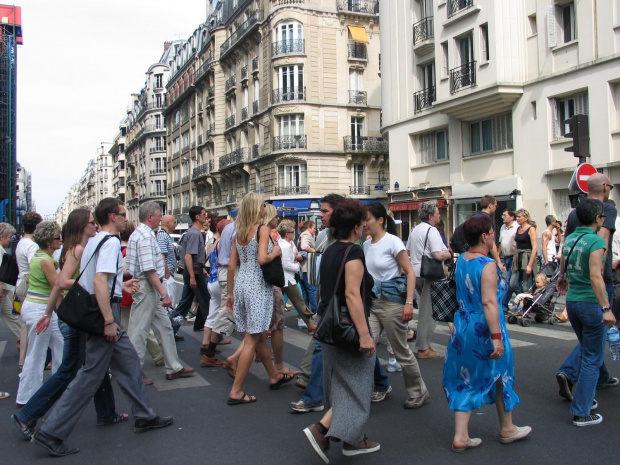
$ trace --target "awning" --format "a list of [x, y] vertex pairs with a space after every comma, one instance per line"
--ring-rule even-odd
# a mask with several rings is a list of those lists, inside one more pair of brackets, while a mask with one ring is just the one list
[[234, 208], [236, 209], [231, 210], [230, 214], [231, 218], [235, 218], [237, 216], [238, 212], [238, 208]]
[[276, 209], [278, 213], [278, 216], [286, 217], [287, 216], [296, 216], [300, 213], [308, 212], [312, 199], [287, 199], [285, 200], [274, 200], [270, 202]]
[[470, 199], [468, 198], [479, 200], [485, 195], [492, 195], [496, 197], [510, 195], [511, 192], [516, 189], [520, 189], [519, 184], [519, 180], [516, 176], [511, 178], [507, 178], [484, 182], [456, 184], [452, 186], [452, 194], [451, 199]]
[[377, 203], [381, 203], [381, 200], [379, 199], [358, 199], [361, 203], [368, 204]]
[[351, 35], [353, 41], [368, 44], [370, 43], [367, 33], [364, 27], [356, 26], [348, 26], [349, 31]]
[[[421, 205], [427, 201], [423, 201], [409, 202], [397, 203], [393, 203], [389, 205], [389, 210], [393, 211], [410, 210], [419, 210]], [[437, 199], [437, 204], [438, 208], [446, 207], [447, 203], [445, 199]], [[428, 200], [433, 200], [432, 198]]]

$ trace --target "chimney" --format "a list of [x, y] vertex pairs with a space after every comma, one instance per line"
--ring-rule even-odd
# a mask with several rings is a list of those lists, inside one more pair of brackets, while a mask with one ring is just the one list
[[164, 53], [169, 49], [172, 44], [172, 42], [166, 41], [164, 43]]

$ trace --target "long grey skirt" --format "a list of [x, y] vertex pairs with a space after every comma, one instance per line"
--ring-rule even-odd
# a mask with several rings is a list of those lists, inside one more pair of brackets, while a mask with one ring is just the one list
[[333, 420], [326, 437], [336, 438], [356, 446], [363, 439], [364, 431], [370, 415], [371, 399], [374, 383], [374, 370], [376, 354], [369, 358], [366, 353], [342, 349], [332, 345], [321, 344], [323, 353], [324, 373], [324, 400], [326, 409], [333, 408]]

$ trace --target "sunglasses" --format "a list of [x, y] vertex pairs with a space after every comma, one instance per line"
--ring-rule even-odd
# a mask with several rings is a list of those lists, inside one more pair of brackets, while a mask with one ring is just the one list
[[57, 236], [57, 237], [52, 238], [55, 240], [62, 240], [62, 237], [61, 236]]
[[127, 212], [120, 213], [118, 212], [114, 212], [115, 215], [125, 217], [126, 219], [127, 213]]
[[609, 187], [610, 191], [614, 189], [614, 186], [610, 184], [605, 184], [603, 185]]

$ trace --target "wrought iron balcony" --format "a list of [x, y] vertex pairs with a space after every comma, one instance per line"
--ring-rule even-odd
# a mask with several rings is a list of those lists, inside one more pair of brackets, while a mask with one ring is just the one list
[[367, 60], [367, 49], [366, 44], [351, 41], [348, 45], [348, 58], [358, 60]]
[[306, 142], [306, 134], [302, 135], [295, 135], [277, 136], [273, 138], [273, 151], [283, 150], [304, 149], [308, 148], [307, 147]]
[[236, 204], [237, 200], [237, 198], [236, 194], [228, 194], [226, 197], [226, 203], [229, 204]]
[[254, 144], [252, 147], [252, 158], [254, 159], [258, 158], [260, 154], [259, 151], [259, 144]]
[[248, 119], [249, 115], [249, 107], [243, 107], [241, 111], [241, 121], [244, 121]]
[[344, 136], [344, 148], [345, 152], [355, 152], [378, 153], [388, 153], [389, 148], [389, 144], [381, 137], [353, 136]]
[[227, 92], [231, 89], [236, 85], [236, 77], [233, 73], [225, 82], [225, 91]]
[[205, 163], [193, 169], [192, 175], [192, 179], [194, 180], [200, 177], [207, 176], [210, 172], [208, 163]]
[[259, 101], [257, 100], [255, 100], [252, 105], [253, 109], [253, 113], [254, 115], [258, 113], [259, 109]]
[[137, 183], [137, 175], [131, 175], [127, 177], [127, 184]]
[[229, 37], [221, 46], [220, 51], [220, 57], [223, 57], [230, 49], [236, 45], [245, 34], [253, 28], [257, 23], [263, 19], [263, 12], [261, 9], [257, 9], [252, 15], [250, 15], [246, 21], [239, 25], [236, 29]]
[[249, 160], [249, 148], [239, 148], [234, 150], [228, 154], [223, 156], [219, 158], [219, 165], [220, 169], [236, 164], [250, 161]]
[[232, 115], [225, 119], [225, 128], [228, 129], [235, 125], [235, 115]]
[[435, 85], [426, 89], [414, 93], [414, 112], [417, 113], [423, 110], [423, 109], [431, 107], [433, 103], [436, 99], [436, 91]]
[[350, 186], [350, 195], [370, 195], [370, 186]]
[[306, 86], [303, 87], [290, 87], [286, 89], [277, 89], [273, 90], [273, 103], [278, 103], [286, 101], [306, 101]]
[[135, 165], [136, 163], [136, 157], [134, 156], [128, 156], [126, 159], [126, 161], [127, 165], [131, 165], [131, 164]]
[[413, 44], [415, 45], [421, 42], [435, 38], [434, 37], [434, 20], [433, 16], [430, 16], [421, 20], [413, 25]]
[[179, 208], [175, 208], [172, 211], [174, 216], [175, 215], [179, 215], [181, 213], [181, 209]]
[[165, 152], [165, 147], [159, 146], [154, 146], [156, 147], [151, 147], [149, 148], [149, 152], [150, 154], [158, 152]]
[[180, 179], [176, 178], [178, 179], [173, 180], [172, 182], [172, 186], [173, 188], [179, 186], [180, 184]]
[[150, 174], [151, 176], [156, 175], [164, 175], [166, 174], [166, 170], [163, 168], [158, 168], [150, 170]]
[[179, 157], [180, 155], [180, 151], [178, 150], [176, 151], [172, 154], [172, 160], [173, 160]]
[[248, 78], [248, 67], [246, 64], [241, 70], [241, 81], [247, 80]]
[[188, 175], [184, 176], [183, 176], [181, 180], [181, 184], [184, 184], [189, 182], [190, 178], [190, 176]]
[[349, 104], [366, 105], [367, 105], [367, 91], [349, 90]]
[[274, 3], [274, 6], [285, 5], [297, 4], [301, 4], [305, 3], [305, 0], [272, 0], [272, 3]]
[[208, 164], [209, 168], [209, 172], [211, 172], [215, 171], [215, 161], [213, 160], [209, 160]]
[[149, 195], [150, 198], [166, 197], [166, 192], [162, 191], [151, 191]]
[[301, 186], [296, 186], [276, 187], [276, 195], [284, 195], [305, 194], [309, 194], [309, 185], [305, 185]]
[[305, 40], [301, 39], [289, 39], [291, 40], [278, 41], [272, 44], [272, 57], [284, 55], [295, 54], [301, 54], [305, 53]]
[[252, 73], [258, 72], [259, 70], [259, 61], [258, 57], [254, 57], [252, 61]]
[[473, 7], [473, 0], [448, 0], [448, 8], [447, 17], [450, 18], [456, 14], [462, 11]]
[[337, 7], [338, 11], [347, 11], [356, 13], [371, 14], [375, 15], [379, 13], [379, 1], [357, 0], [338, 0]]
[[214, 86], [211, 86], [207, 88], [208, 99], [213, 99], [214, 97]]
[[210, 54], [206, 59], [204, 63], [199, 67], [195, 74], [195, 83], [197, 83], [206, 73], [211, 66], [212, 64], [212, 57]]
[[203, 136], [204, 135], [200, 134], [198, 136], [198, 144], [199, 146], [203, 145]]
[[476, 87], [476, 61], [472, 61], [450, 70], [450, 92], [453, 94], [464, 88], [472, 87]]

